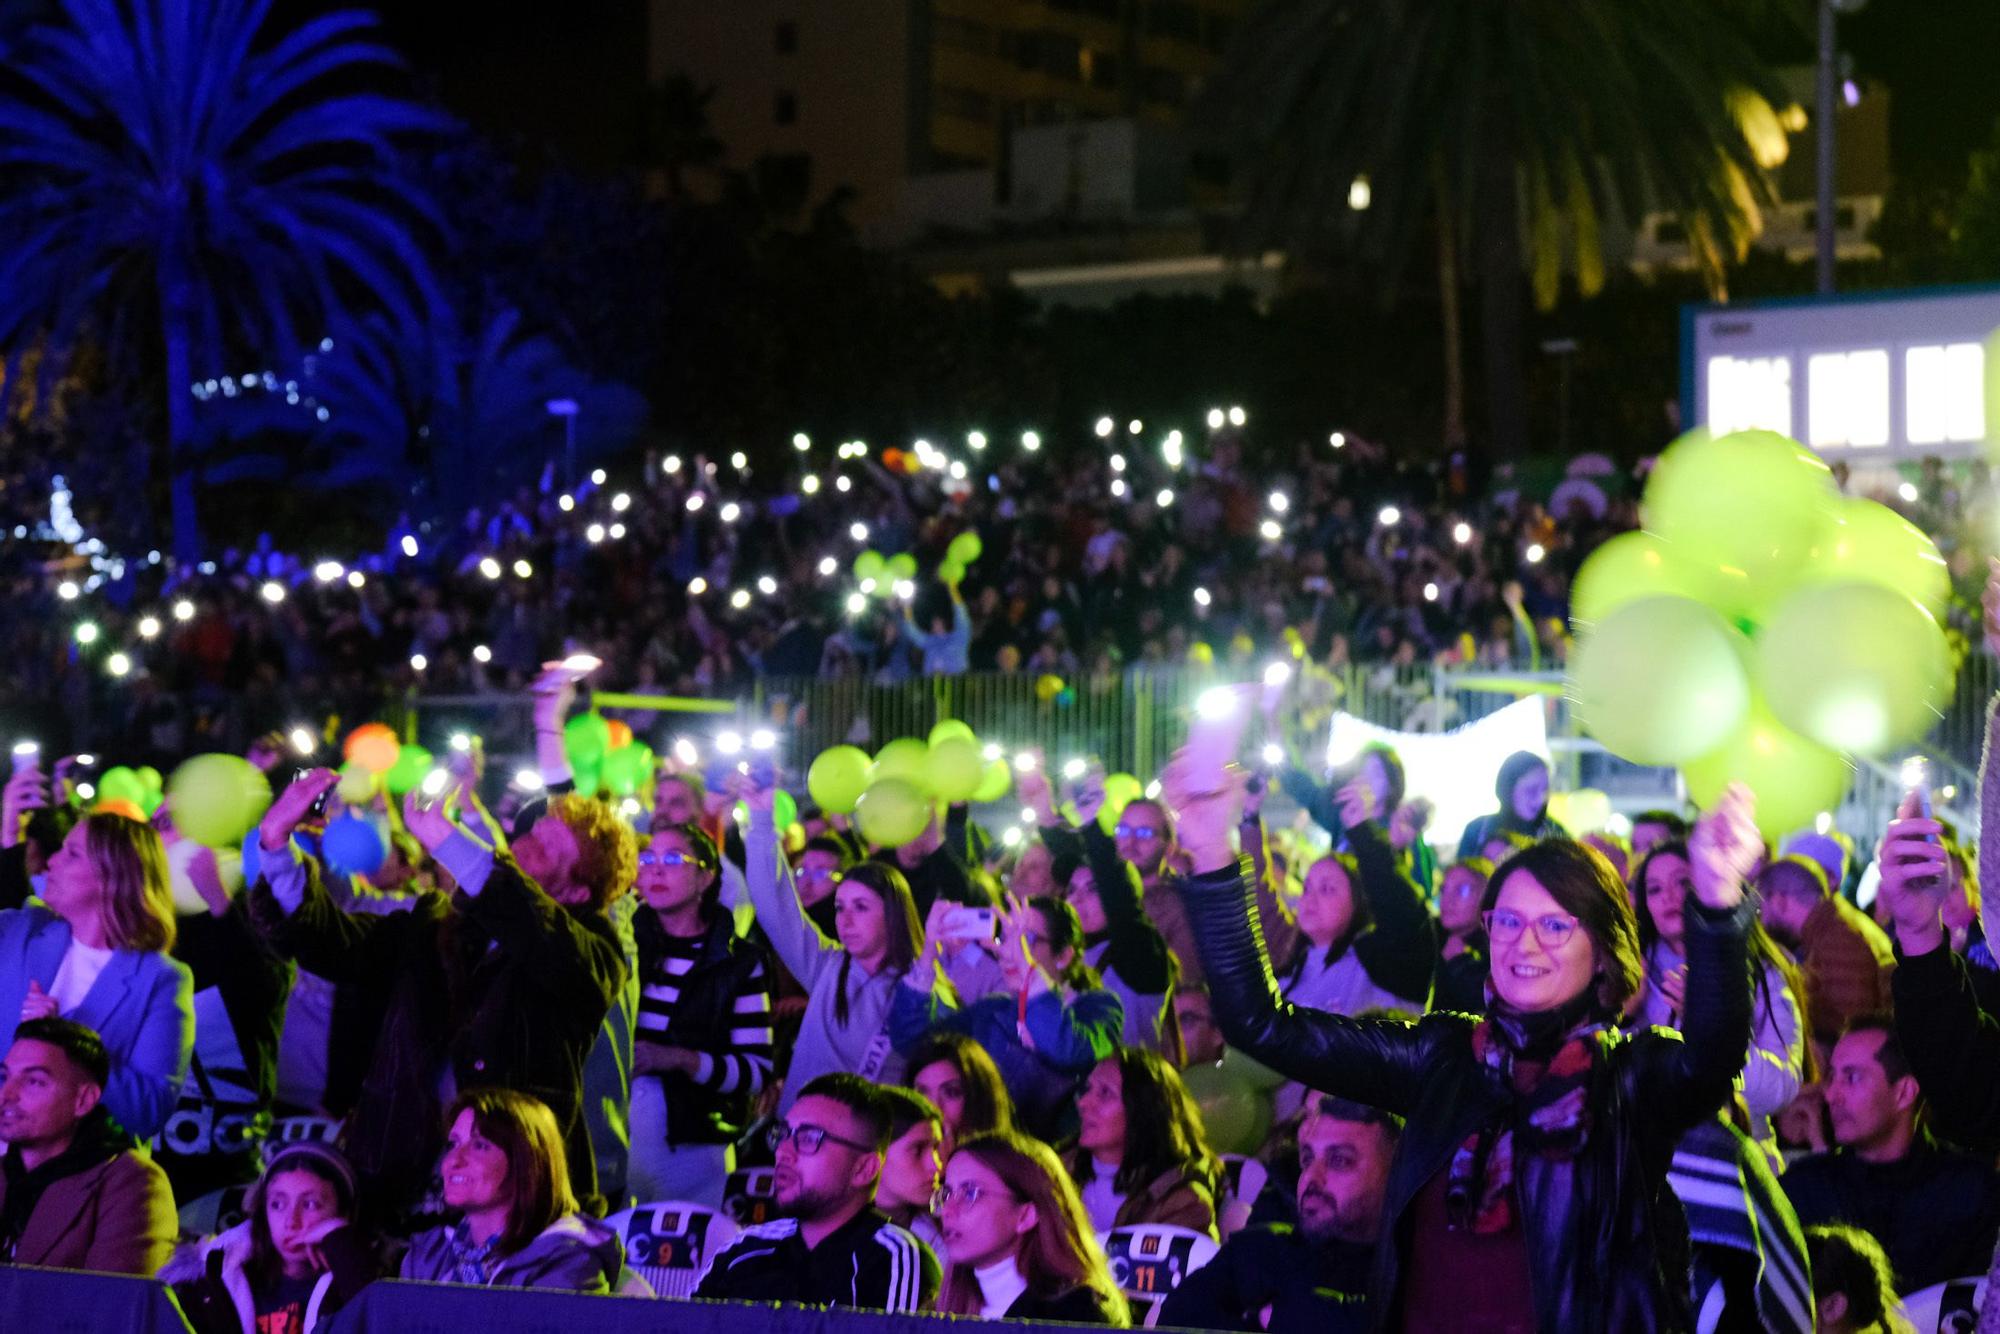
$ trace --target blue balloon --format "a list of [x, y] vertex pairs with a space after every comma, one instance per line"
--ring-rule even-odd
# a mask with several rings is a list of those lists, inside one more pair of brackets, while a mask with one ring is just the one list
[[330, 821], [326, 827], [322, 841], [324, 859], [335, 872], [348, 875], [370, 875], [380, 869], [386, 859], [387, 851], [384, 839], [371, 821], [358, 815], [347, 814]]

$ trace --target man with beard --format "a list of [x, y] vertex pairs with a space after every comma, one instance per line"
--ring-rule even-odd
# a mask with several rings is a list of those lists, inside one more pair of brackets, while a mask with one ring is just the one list
[[767, 1132], [775, 1154], [774, 1203], [780, 1218], [748, 1230], [713, 1260], [693, 1295], [701, 1298], [790, 1302], [908, 1312], [926, 1309], [934, 1301], [942, 1275], [934, 1255], [908, 1231], [891, 1223], [873, 1206], [891, 1140], [892, 1110], [878, 1085], [844, 1071], [810, 1080], [782, 1119]]
[[1167, 1299], [1157, 1320], [1161, 1326], [1249, 1331], [1359, 1332], [1372, 1326], [1365, 1295], [1381, 1225], [1387, 1175], [1401, 1129], [1401, 1119], [1343, 1098], [1314, 1094], [1298, 1134], [1297, 1225], [1273, 1223], [1249, 1227], [1231, 1237], [1209, 1264], [1187, 1276]]

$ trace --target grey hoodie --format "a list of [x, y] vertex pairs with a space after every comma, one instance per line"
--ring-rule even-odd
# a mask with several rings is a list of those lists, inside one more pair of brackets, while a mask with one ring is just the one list
[[[572, 1213], [556, 1220], [520, 1250], [495, 1263], [487, 1286], [549, 1288], [589, 1294], [606, 1294], [619, 1288], [625, 1250], [617, 1233], [599, 1220]], [[455, 1282], [450, 1258], [452, 1226], [441, 1226], [417, 1235], [404, 1257], [399, 1275], [402, 1279], [439, 1282]]]

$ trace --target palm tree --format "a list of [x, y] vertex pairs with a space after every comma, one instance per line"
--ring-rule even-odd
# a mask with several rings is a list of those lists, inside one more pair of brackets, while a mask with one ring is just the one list
[[430, 205], [396, 168], [401, 141], [444, 126], [440, 117], [370, 88], [370, 79], [397, 62], [393, 52], [366, 36], [376, 20], [360, 11], [328, 13], [280, 35], [263, 32], [271, 0], [61, 0], [62, 19], [29, 27], [0, 66], [0, 349], [15, 357], [31, 345], [65, 347], [90, 338], [163, 370], [174, 551], [182, 563], [200, 557], [192, 387], [243, 367], [288, 360], [314, 346], [342, 309], [367, 306], [406, 326], [424, 325], [437, 303], [422, 238], [435, 221]]
[[1462, 371], [1456, 354], [1458, 275], [1463, 260], [1478, 278], [1487, 378], [1489, 443], [1503, 457], [1518, 454], [1527, 442], [1521, 359], [1524, 272], [1542, 306], [1554, 304], [1566, 268], [1587, 296], [1605, 281], [1601, 233], [1606, 218], [1634, 223], [1650, 209], [1682, 218], [1701, 272], [1718, 292], [1726, 265], [1742, 257], [1772, 196], [1766, 169], [1784, 158], [1785, 139], [1772, 106], [1790, 100], [1757, 46], [1766, 31], [1804, 31], [1797, 0], [1268, 0], [1248, 20], [1208, 95], [1250, 178], [1244, 241], [1257, 246], [1344, 239], [1393, 281], [1421, 237], [1434, 235], [1445, 319], [1447, 444], [1463, 439]]

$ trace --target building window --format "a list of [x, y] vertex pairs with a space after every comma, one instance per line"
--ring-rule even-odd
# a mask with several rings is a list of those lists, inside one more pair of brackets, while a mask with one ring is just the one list
[[1984, 436], [1984, 350], [1978, 342], [1911, 347], [1906, 350], [1905, 387], [1906, 438], [1910, 445], [1930, 445], [1981, 440]]
[[781, 21], [776, 24], [774, 34], [774, 47], [778, 54], [794, 54], [797, 50], [797, 24], [791, 21]]
[[779, 125], [792, 125], [796, 123], [798, 112], [796, 95], [788, 91], [780, 91], [775, 95], [774, 114], [775, 122]]
[[1827, 447], [1873, 448], [1887, 445], [1890, 436], [1890, 357], [1886, 349], [1866, 349], [1847, 352], [1813, 354], [1808, 359], [1808, 443], [1816, 448]]
[[1718, 435], [1742, 430], [1765, 429], [1789, 436], [1792, 432], [1792, 364], [1789, 357], [1738, 358], [1719, 356], [1710, 358], [1707, 367], [1707, 427]]

